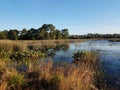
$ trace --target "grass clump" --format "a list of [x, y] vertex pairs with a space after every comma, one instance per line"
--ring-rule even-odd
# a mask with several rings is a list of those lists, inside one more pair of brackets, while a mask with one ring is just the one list
[[74, 53], [74, 57], [73, 55], [74, 61], [73, 62], [77, 64], [84, 64], [82, 63], [89, 65], [93, 65], [91, 66], [97, 65], [98, 61], [99, 61], [99, 57], [97, 52], [85, 51], [76, 51], [78, 52]]
[[21, 89], [22, 90], [22, 88], [26, 83], [26, 79], [25, 81], [24, 75], [23, 75], [19, 73], [10, 73], [8, 77], [7, 78], [8, 85], [7, 88], [11, 90], [20, 90]]
[[49, 86], [50, 90], [58, 90], [60, 88], [60, 84], [62, 80], [61, 76], [60, 75], [56, 75], [54, 76], [50, 79]]
[[2, 51], [1, 53], [0, 51], [0, 58], [5, 59], [10, 57], [11, 53], [10, 51], [6, 52]]

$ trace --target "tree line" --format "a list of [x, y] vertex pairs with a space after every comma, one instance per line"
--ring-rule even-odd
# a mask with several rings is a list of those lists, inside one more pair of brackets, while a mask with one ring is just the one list
[[28, 30], [25, 28], [21, 30], [20, 31], [16, 29], [6, 30], [0, 31], [0, 39], [4, 39], [17, 40], [43, 40], [58, 39], [97, 39], [95, 38], [100, 39], [98, 38], [102, 39], [101, 38], [103, 39], [106, 38], [104, 39], [115, 38], [120, 38], [120, 34], [97, 34], [99, 33], [94, 34], [90, 33], [83, 35], [69, 35], [69, 30], [67, 29], [61, 29], [63, 30], [56, 29], [56, 27], [52, 24], [44, 24], [39, 28], [38, 29], [32, 28]]
[[39, 28], [38, 29], [32, 28], [28, 30], [26, 29], [25, 28], [20, 31], [16, 29], [7, 30], [1, 31], [0, 32], [0, 39], [4, 39], [17, 40], [42, 40], [57, 39], [68, 39], [69, 37], [69, 30], [67, 29], [61, 29], [63, 30], [56, 29], [56, 27], [52, 24], [44, 24]]
[[120, 38], [120, 34], [100, 34], [96, 33], [96, 34], [89, 33], [85, 35], [70, 35], [69, 38], [72, 39], [105, 39], [116, 38]]

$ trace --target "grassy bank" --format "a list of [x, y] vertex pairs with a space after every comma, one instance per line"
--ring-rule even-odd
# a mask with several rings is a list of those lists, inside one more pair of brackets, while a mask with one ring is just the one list
[[17, 41], [13, 40], [0, 40], [0, 51], [4, 50], [9, 51], [25, 51], [30, 49], [30, 48], [38, 50], [41, 48], [46, 47], [44, 46], [53, 48], [56, 47], [58, 45], [69, 44], [67, 43], [73, 42], [77, 42], [86, 41], [83, 39], [67, 39], [65, 40], [15, 40]]
[[[55, 44], [56, 46], [56, 42], [59, 44], [66, 44], [66, 42], [72, 42], [72, 40], [61, 40], [41, 41], [11, 41], [7, 40], [9, 41], [0, 41], [0, 53], [1, 51], [0, 58], [0, 90], [98, 90], [98, 86], [97, 85], [99, 81], [100, 77], [100, 73], [95, 71], [99, 70], [98, 69], [98, 63], [99, 59], [97, 54], [92, 52], [77, 52], [73, 55], [74, 61], [72, 64], [64, 63], [60, 63], [56, 66], [52, 60], [45, 61], [41, 60], [45, 53], [38, 51], [41, 47], [41, 45], [47, 44], [45, 45], [51, 45], [51, 47]], [[38, 48], [34, 50], [31, 50], [35, 48]], [[36, 46], [37, 44], [38, 46], [38, 47]], [[79, 41], [74, 41], [77, 42]]]

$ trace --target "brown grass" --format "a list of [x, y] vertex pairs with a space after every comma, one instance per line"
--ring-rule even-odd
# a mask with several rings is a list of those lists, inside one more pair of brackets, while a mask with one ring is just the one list
[[[8, 66], [6, 70], [7, 71], [3, 71], [2, 82], [0, 85], [0, 89], [3, 90], [9, 89], [10, 90], [34, 90], [38, 89], [47, 90], [97, 90], [96, 85], [95, 87], [94, 80], [95, 70], [94, 68], [86, 67], [86, 64], [82, 64], [79, 66], [74, 65], [76, 64], [69, 65], [71, 64], [61, 64], [57, 66], [54, 66], [51, 60], [47, 62], [43, 61], [39, 62], [39, 64], [35, 66], [31, 66], [37, 68], [32, 68], [25, 73], [22, 74], [24, 77], [21, 78], [21, 73], [17, 71], [16, 70], [15, 68], [11, 69], [10, 70]], [[26, 83], [24, 81], [25, 79], [27, 84], [25, 86], [22, 84]], [[16, 77], [18, 78], [14, 78], [15, 76]], [[2, 67], [5, 68], [7, 67]], [[15, 83], [14, 80], [14, 79], [15, 79]], [[5, 63], [4, 64], [5, 66]]]
[[29, 50], [29, 47], [32, 47], [32, 49], [37, 50], [39, 50], [41, 48], [46, 47], [44, 46], [51, 48], [53, 48], [57, 46], [58, 45], [68, 44], [70, 42], [80, 42], [85, 40], [79, 39], [74, 39], [76, 40], [72, 39], [68, 39], [66, 40], [15, 40], [17, 41], [9, 40], [0, 40], [0, 51], [24, 51]]
[[[92, 65], [96, 65], [91, 63], [84, 62], [84, 60], [78, 65], [78, 64], [76, 65], [75, 63], [71, 64], [64, 63], [56, 65], [55, 66], [51, 60], [47, 61], [36, 61], [39, 59], [34, 60], [30, 60], [28, 68], [29, 69], [25, 72], [19, 72], [14, 66], [15, 63], [13, 62], [11, 63], [10, 59], [4, 60], [5, 59], [0, 59], [0, 81], [0, 90], [97, 90], [97, 88], [95, 84], [95, 76], [96, 68], [92, 66]], [[6, 40], [8, 41], [2, 41], [1, 39], [0, 44], [2, 45], [1, 48], [2, 51], [10, 51], [8, 50], [14, 51], [14, 47], [12, 46], [15, 46], [15, 50], [24, 51], [26, 50], [29, 45], [32, 45], [36, 47], [36, 45], [40, 45], [40, 47], [45, 44], [52, 45], [52, 46], [57, 44], [55, 43], [63, 43], [72, 42], [72, 40], [55, 40], [47, 41], [49, 40], [37, 41], [12, 41]], [[91, 58], [90, 58], [90, 55], [85, 55], [86, 58], [81, 58], [84, 59], [88, 58], [93, 59], [95, 63], [97, 60], [95, 56]], [[5, 47], [3, 46], [6, 45]], [[90, 65], [88, 64], [92, 64]], [[39, 49], [39, 46], [38, 47]], [[17, 66], [17, 63], [16, 64]]]

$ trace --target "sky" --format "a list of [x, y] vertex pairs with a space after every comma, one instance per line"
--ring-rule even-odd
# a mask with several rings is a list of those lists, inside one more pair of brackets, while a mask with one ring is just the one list
[[36, 28], [36, 29], [40, 27], [44, 24], [53, 24], [57, 29], [61, 29], [68, 28], [71, 35], [72, 34], [76, 35], [80, 34], [95, 33], [105, 34], [109, 33], [111, 34], [116, 33], [120, 33], [120, 0], [0, 0], [0, 30], [4, 30], [15, 29], [21, 30], [24, 28], [30, 29], [31, 28]]

